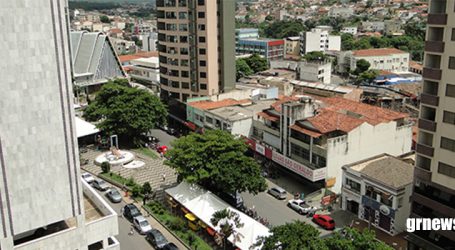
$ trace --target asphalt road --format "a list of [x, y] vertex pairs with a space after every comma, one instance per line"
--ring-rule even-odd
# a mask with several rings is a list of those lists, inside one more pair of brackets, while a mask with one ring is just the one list
[[159, 144], [161, 145], [165, 145], [169, 148], [172, 148], [171, 143], [172, 141], [176, 139], [177, 138], [173, 136], [160, 129], [154, 129], [150, 131], [153, 137], [154, 136], [160, 140]]

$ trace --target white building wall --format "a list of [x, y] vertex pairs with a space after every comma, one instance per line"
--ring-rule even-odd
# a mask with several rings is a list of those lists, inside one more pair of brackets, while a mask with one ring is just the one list
[[385, 56], [370, 56], [366, 57], [354, 56], [354, 61], [350, 64], [355, 67], [355, 62], [361, 59], [364, 59], [370, 63], [370, 69], [383, 70], [393, 72], [409, 72], [409, 53], [402, 53], [400, 54], [393, 54]]
[[326, 50], [335, 51], [340, 51], [341, 49], [341, 36], [329, 35], [328, 38], [328, 44], [327, 42], [328, 48], [324, 49]]
[[324, 51], [331, 50], [340, 51], [341, 47], [341, 36], [330, 35], [328, 30], [326, 30], [315, 28], [308, 32], [303, 32], [300, 34], [301, 56], [309, 52], [316, 51]]
[[335, 185], [331, 190], [340, 194], [342, 181], [342, 166], [356, 162], [379, 154], [386, 153], [395, 156], [404, 154], [411, 151], [412, 137], [412, 130], [410, 124], [398, 129], [396, 129], [396, 122], [381, 123], [375, 126], [365, 123], [353, 130], [346, 136], [327, 140], [327, 178], [336, 177]]
[[231, 134], [234, 135], [241, 135], [247, 137], [249, 137], [251, 133], [253, 119], [251, 118], [247, 118], [249, 119], [239, 120], [232, 123], [232, 127]]

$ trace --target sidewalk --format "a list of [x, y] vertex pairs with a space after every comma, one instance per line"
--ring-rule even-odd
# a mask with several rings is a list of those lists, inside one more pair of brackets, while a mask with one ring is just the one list
[[136, 205], [144, 216], [149, 222], [149, 223], [153, 229], [158, 229], [165, 237], [169, 242], [173, 242], [179, 249], [190, 249], [187, 247], [177, 238], [162, 225], [153, 217], [149, 215], [147, 211], [146, 211], [142, 208], [142, 204], [134, 201], [130, 196], [126, 196], [128, 197], [123, 197], [123, 201], [128, 204], [132, 203]]

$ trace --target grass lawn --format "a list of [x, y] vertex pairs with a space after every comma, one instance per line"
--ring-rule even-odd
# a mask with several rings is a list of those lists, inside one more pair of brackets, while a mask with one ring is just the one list
[[[167, 226], [171, 230], [183, 241], [193, 249], [204, 250], [211, 250], [212, 248], [201, 238], [194, 232], [187, 228], [186, 221], [178, 217], [173, 215], [160, 204], [156, 202], [146, 205], [148, 211], [154, 215], [159, 221]], [[190, 239], [191, 235], [194, 240], [192, 244], [190, 244]]]
[[155, 159], [159, 158], [159, 157], [154, 150], [148, 148], [142, 147], [144, 148], [139, 148], [132, 150], [139, 153], [140, 153], [153, 159]]
[[135, 184], [134, 183], [130, 183], [132, 182], [126, 178], [123, 177], [113, 172], [108, 172], [110, 173], [101, 173], [100, 175], [119, 184], [126, 184], [127, 187], [132, 188], [133, 188]]

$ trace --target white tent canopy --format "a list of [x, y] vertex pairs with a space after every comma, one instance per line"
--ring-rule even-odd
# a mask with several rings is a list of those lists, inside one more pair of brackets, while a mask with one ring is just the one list
[[96, 128], [96, 126], [90, 123], [85, 121], [78, 117], [75, 117], [76, 124], [76, 128], [77, 138], [81, 138], [86, 136], [89, 135], [95, 134], [99, 132], [99, 129]]
[[212, 193], [196, 185], [183, 182], [177, 186], [166, 190], [166, 193], [181, 204], [203, 222], [212, 228], [216, 228], [210, 221], [214, 212], [227, 208], [239, 214], [241, 223], [243, 223], [243, 227], [237, 229], [237, 231], [240, 235], [240, 241], [234, 242], [234, 236], [232, 235], [227, 239], [239, 248], [244, 250], [255, 249], [260, 249], [258, 248], [250, 248], [256, 242], [258, 237], [270, 235], [269, 229], [265, 226], [243, 213], [229, 206], [229, 205]]

